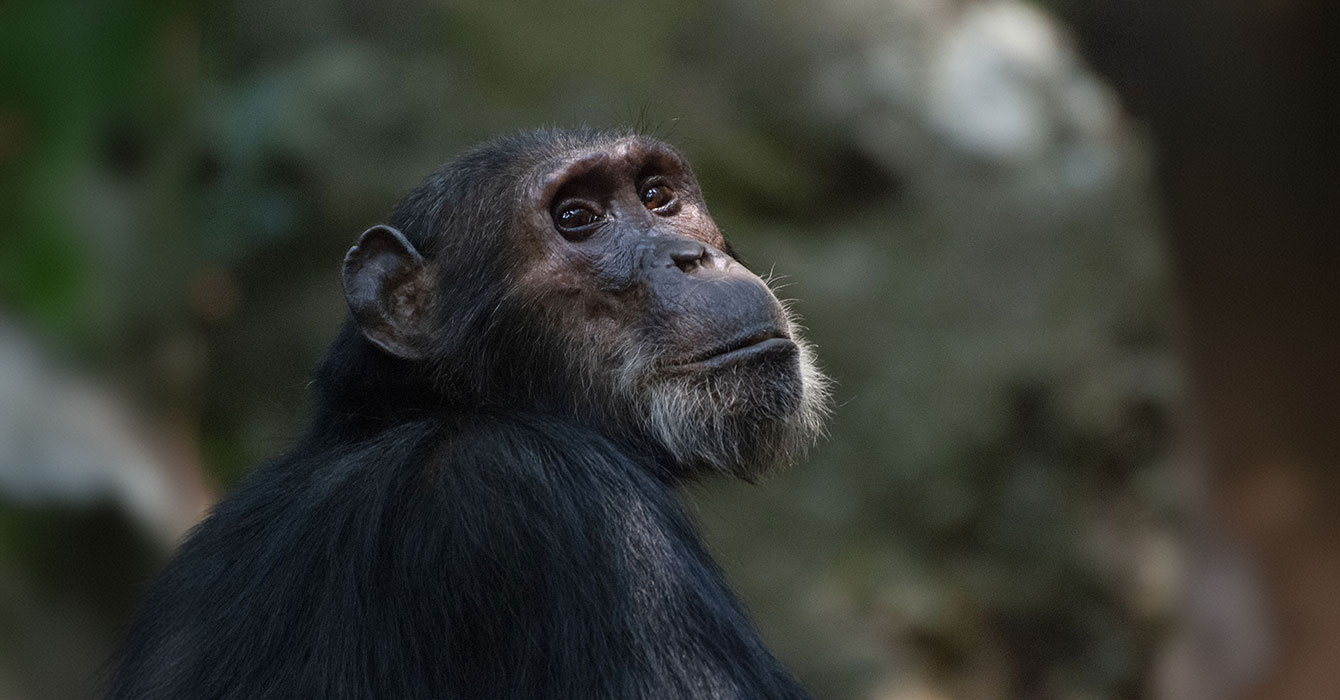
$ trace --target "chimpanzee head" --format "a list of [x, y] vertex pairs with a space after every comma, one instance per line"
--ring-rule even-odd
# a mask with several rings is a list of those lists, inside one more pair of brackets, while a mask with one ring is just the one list
[[631, 134], [540, 131], [498, 141], [472, 150], [438, 171], [400, 204], [390, 223], [368, 229], [344, 260], [344, 289], [366, 353], [356, 366], [399, 392], [377, 391], [381, 405], [396, 403], [396, 394], [448, 408], [558, 415], [590, 425], [613, 440], [658, 448], [680, 476], [709, 468], [751, 478], [775, 464], [792, 460], [819, 436], [826, 407], [826, 385], [792, 317], [764, 282], [740, 263], [708, 213], [698, 183], [684, 157], [661, 141]]

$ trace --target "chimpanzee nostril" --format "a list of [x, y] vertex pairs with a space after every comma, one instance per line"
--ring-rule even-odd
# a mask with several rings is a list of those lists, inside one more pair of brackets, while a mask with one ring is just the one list
[[669, 251], [671, 260], [680, 270], [686, 273], [693, 272], [703, 265], [705, 260], [709, 255], [706, 246], [695, 241], [686, 241], [680, 243]]
[[691, 238], [682, 236], [650, 236], [637, 243], [638, 266], [645, 270], [662, 270], [677, 269], [683, 273], [693, 275], [706, 269], [713, 270], [721, 268], [722, 254], [713, 247]]

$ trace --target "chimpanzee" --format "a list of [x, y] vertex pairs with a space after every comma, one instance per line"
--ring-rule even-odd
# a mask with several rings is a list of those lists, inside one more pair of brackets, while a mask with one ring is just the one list
[[147, 593], [109, 677], [109, 699], [172, 699], [809, 698], [767, 648], [700, 542], [675, 487], [701, 474], [726, 473], [750, 480], [800, 455], [822, 431], [826, 385], [789, 315], [762, 280], [739, 263], [707, 211], [697, 182], [685, 159], [665, 143], [632, 133], [545, 130], [499, 139], [460, 155], [403, 198], [388, 224], [367, 229], [344, 260], [343, 282], [351, 316], [315, 370], [316, 410], [309, 428], [288, 453], [260, 467], [193, 532]]

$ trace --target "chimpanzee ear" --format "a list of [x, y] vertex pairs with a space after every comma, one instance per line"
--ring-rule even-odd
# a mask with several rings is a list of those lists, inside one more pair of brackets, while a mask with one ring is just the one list
[[345, 256], [342, 273], [343, 286], [348, 304], [365, 337], [380, 348], [397, 357], [408, 360], [418, 360], [426, 356], [429, 349], [433, 280], [422, 256], [400, 231], [385, 225], [376, 225], [364, 232]]

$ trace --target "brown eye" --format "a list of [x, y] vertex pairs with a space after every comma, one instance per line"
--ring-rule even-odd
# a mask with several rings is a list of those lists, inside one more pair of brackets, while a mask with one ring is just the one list
[[658, 185], [649, 185], [643, 188], [640, 193], [640, 199], [646, 208], [652, 210], [661, 208], [670, 203], [673, 199], [673, 191], [668, 186], [656, 184]]
[[599, 215], [588, 207], [580, 205], [571, 205], [558, 208], [554, 216], [555, 223], [558, 228], [569, 231], [583, 228], [595, 223], [600, 219]]

